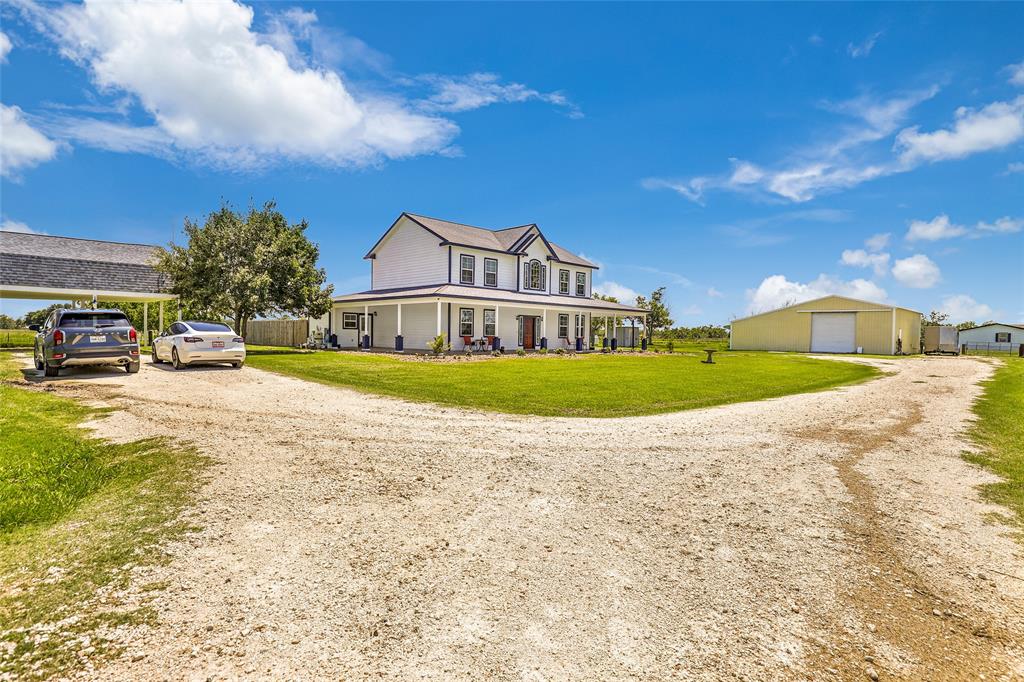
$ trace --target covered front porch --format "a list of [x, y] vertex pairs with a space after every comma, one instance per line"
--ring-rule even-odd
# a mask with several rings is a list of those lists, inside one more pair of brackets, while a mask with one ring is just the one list
[[442, 334], [453, 352], [469, 352], [562, 350], [577, 352], [599, 350], [604, 347], [614, 349], [622, 345], [640, 347], [645, 312], [638, 309], [622, 310], [595, 309], [588, 305], [593, 299], [583, 299], [578, 306], [484, 300], [440, 296], [427, 300], [420, 299], [337, 301], [329, 314], [317, 320], [311, 320], [311, 332], [320, 331], [328, 347], [395, 352], [412, 352], [429, 350], [434, 339]]

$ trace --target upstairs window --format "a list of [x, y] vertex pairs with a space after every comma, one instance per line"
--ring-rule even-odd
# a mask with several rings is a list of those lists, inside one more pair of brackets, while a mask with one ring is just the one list
[[569, 316], [568, 314], [558, 314], [558, 338], [568, 338]]
[[559, 271], [559, 294], [569, 295], [570, 291], [570, 271], [563, 269]]
[[524, 264], [523, 289], [542, 291], [546, 289], [544, 285], [546, 278], [546, 266], [541, 264], [540, 260], [534, 259]]
[[460, 257], [460, 283], [463, 284], [473, 285], [475, 282], [475, 256], [462, 254]]
[[497, 287], [498, 273], [498, 263], [497, 259], [491, 258], [484, 258], [484, 285], [488, 287]]
[[576, 272], [576, 296], [586, 296], [586, 272]]

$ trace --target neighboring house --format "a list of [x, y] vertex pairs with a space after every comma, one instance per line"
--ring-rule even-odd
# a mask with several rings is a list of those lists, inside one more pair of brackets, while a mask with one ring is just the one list
[[993, 323], [995, 322], [959, 331], [959, 344], [966, 344], [969, 349], [1013, 350], [1024, 342], [1024, 324]]
[[921, 313], [909, 309], [839, 296], [827, 296], [821, 298], [735, 320], [731, 322], [730, 347], [735, 350], [761, 350], [806, 352], [890, 354], [920, 352]]
[[467, 347], [540, 349], [590, 349], [591, 318], [606, 322], [606, 338], [613, 339], [621, 317], [640, 318], [647, 312], [634, 306], [592, 299], [593, 273], [599, 266], [549, 241], [535, 224], [492, 230], [403, 212], [364, 257], [371, 263], [371, 288], [367, 291], [335, 297], [332, 311], [322, 319], [311, 321], [311, 330], [319, 328], [341, 348], [425, 349], [434, 337], [443, 333], [456, 351]]

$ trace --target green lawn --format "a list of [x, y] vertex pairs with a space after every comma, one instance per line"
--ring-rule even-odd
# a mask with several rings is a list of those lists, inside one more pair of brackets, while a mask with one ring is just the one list
[[375, 354], [308, 352], [285, 349], [250, 349], [246, 360], [251, 366], [318, 382], [419, 401], [511, 413], [557, 416], [614, 417], [661, 413], [818, 390], [871, 378], [880, 374], [873, 368], [849, 363], [818, 360], [796, 355], [757, 353], [724, 353], [717, 356], [715, 365], [702, 364], [697, 357], [678, 354], [594, 354], [571, 357], [552, 354], [470, 361], [459, 360], [416, 362]]
[[0, 348], [33, 348], [36, 332], [26, 329], [0, 329]]
[[202, 462], [198, 456], [155, 439], [115, 445], [91, 437], [77, 426], [83, 419], [101, 416], [103, 412], [51, 394], [18, 387], [10, 382], [20, 376], [19, 363], [6, 352], [0, 354], [0, 602], [0, 678], [22, 679], [69, 675], [81, 665], [78, 656], [82, 636], [91, 636], [92, 658], [114, 651], [96, 630], [152, 618], [150, 608], [120, 605], [115, 592], [100, 599], [100, 591], [125, 586], [132, 565], [159, 560], [158, 542], [186, 530], [177, 514], [191, 497]]
[[984, 494], [987, 499], [1006, 506], [1013, 512], [1015, 524], [1024, 530], [1024, 415], [1024, 358], [1011, 358], [1004, 361], [991, 379], [984, 383], [984, 395], [975, 403], [974, 410], [980, 419], [974, 425], [971, 435], [981, 448], [981, 453], [968, 455], [968, 460], [986, 467], [1005, 480], [984, 486]]

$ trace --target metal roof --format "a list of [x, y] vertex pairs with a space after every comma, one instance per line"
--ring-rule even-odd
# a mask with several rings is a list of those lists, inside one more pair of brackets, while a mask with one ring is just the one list
[[369, 304], [375, 301], [380, 302], [417, 298], [451, 298], [483, 300], [524, 306], [580, 308], [604, 311], [608, 313], [637, 314], [647, 313], [647, 310], [633, 306], [590, 298], [558, 295], [535, 294], [460, 285], [442, 284], [428, 286], [366, 291], [333, 297], [334, 303], [352, 303]]
[[[774, 313], [798, 306], [802, 306], [832, 298], [838, 298], [876, 307], [877, 310], [890, 310], [894, 308], [916, 313], [921, 314], [919, 311], [896, 305], [873, 302], [830, 293], [829, 295], [795, 303], [777, 308], [734, 319], [730, 321], [732, 323]], [[821, 312], [859, 312], [855, 310], [830, 310]]]

